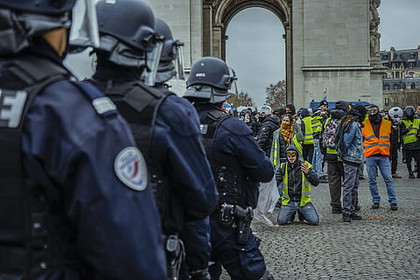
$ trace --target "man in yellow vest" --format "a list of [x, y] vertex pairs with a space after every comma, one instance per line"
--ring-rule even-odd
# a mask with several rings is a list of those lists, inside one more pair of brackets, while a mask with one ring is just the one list
[[282, 205], [278, 214], [277, 221], [279, 225], [284, 225], [288, 223], [295, 214], [297, 212], [302, 215], [304, 220], [311, 225], [318, 225], [319, 221], [319, 217], [315, 208], [311, 201], [311, 184], [315, 186], [319, 185], [319, 180], [312, 170], [312, 166], [309, 162], [300, 160], [298, 151], [295, 146], [289, 146], [286, 150], [286, 154], [287, 162], [281, 164], [276, 173], [277, 184], [282, 186]]
[[306, 108], [301, 108], [299, 112], [299, 114], [301, 122], [301, 129], [304, 136], [304, 139], [302, 144], [303, 156], [304, 159], [312, 164], [313, 155], [314, 151], [314, 141], [312, 125], [312, 119], [310, 115], [309, 110]]
[[383, 119], [379, 113], [379, 108], [375, 105], [371, 105], [368, 110], [368, 118], [363, 123], [362, 134], [364, 139], [363, 143], [364, 149], [364, 155], [366, 159], [366, 164], [369, 181], [369, 186], [373, 201], [372, 209], [378, 209], [380, 204], [381, 199], [378, 190], [376, 176], [377, 178], [378, 167], [386, 184], [389, 201], [391, 210], [397, 210], [398, 208], [395, 188], [393, 179], [391, 173], [390, 160], [389, 162], [390, 152], [390, 139], [392, 123], [385, 119]]
[[420, 171], [419, 167], [420, 161], [420, 119], [415, 118], [415, 110], [413, 106], [407, 106], [404, 110], [404, 118], [401, 125], [400, 124], [400, 129], [403, 141], [403, 146], [406, 153], [406, 162], [409, 173], [409, 179], [415, 179], [414, 173], [411, 164], [413, 157], [417, 163], [417, 178], [420, 178]]

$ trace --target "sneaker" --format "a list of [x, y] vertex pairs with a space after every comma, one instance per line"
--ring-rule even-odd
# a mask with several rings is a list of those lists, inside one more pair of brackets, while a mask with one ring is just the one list
[[398, 210], [398, 208], [397, 203], [392, 203], [390, 204], [391, 210], [396, 211], [394, 210]]
[[357, 212], [360, 211], [361, 207], [362, 206], [357, 205], [355, 208], [356, 213]]
[[342, 208], [337, 208], [333, 207], [332, 209], [332, 213], [335, 214], [341, 214], [342, 212]]
[[414, 173], [409, 173], [409, 178], [411, 179], [415, 179]]
[[402, 176], [398, 175], [400, 174], [394, 173], [392, 175], [393, 178], [402, 178]]
[[351, 217], [352, 216], [348, 215], [343, 214], [342, 219], [343, 222], [351, 222]]
[[350, 215], [350, 218], [353, 220], [362, 220], [362, 216], [358, 215], [354, 213]]
[[359, 176], [359, 180], [365, 180], [364, 176]]
[[378, 209], [380, 205], [380, 203], [375, 202], [374, 204], [373, 202], [372, 209]]

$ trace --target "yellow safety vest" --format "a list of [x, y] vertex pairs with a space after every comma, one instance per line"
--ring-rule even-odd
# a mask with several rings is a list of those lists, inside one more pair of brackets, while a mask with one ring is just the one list
[[414, 119], [413, 121], [409, 120], [404, 120], [402, 121], [405, 125], [407, 129], [410, 125], [412, 125], [412, 129], [406, 134], [403, 137], [403, 144], [408, 144], [416, 142], [418, 139], [417, 134], [419, 130], [420, 126], [420, 119]]
[[320, 116], [314, 116], [316, 117], [312, 117], [311, 124], [312, 122], [312, 130], [314, 134], [318, 132], [321, 132], [322, 130], [322, 117]]
[[[302, 171], [302, 192], [300, 204], [301, 207], [305, 206], [308, 202], [311, 202], [311, 185], [309, 181], [307, 179], [304, 173]], [[289, 163], [285, 162], [287, 163], [282, 163], [280, 167], [281, 169], [285, 164], [284, 171], [285, 169], [282, 185], [282, 194], [283, 192], [282, 201], [282, 205], [287, 205], [290, 200], [290, 198], [288, 194], [288, 177], [287, 164]], [[309, 162], [305, 161], [305, 162], [310, 169], [312, 166]]]
[[313, 132], [312, 127], [312, 118], [310, 117], [306, 117], [302, 119], [302, 123], [303, 122], [305, 126], [304, 139], [303, 144], [314, 144]]

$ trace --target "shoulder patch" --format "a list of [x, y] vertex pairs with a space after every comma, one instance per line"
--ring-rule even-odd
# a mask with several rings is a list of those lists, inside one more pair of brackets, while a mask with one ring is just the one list
[[92, 104], [95, 109], [99, 115], [105, 114], [105, 113], [116, 110], [116, 105], [107, 97], [99, 97], [101, 98], [94, 99], [92, 102]]
[[146, 189], [148, 181], [148, 174], [146, 164], [144, 159], [141, 153], [137, 148], [133, 147], [127, 147], [120, 152], [117, 156], [114, 163], [114, 167], [115, 173], [120, 180], [128, 187], [137, 191], [142, 191]]

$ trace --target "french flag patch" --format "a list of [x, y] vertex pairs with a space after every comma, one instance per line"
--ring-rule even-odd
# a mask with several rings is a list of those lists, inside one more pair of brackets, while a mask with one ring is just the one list
[[133, 147], [127, 147], [119, 153], [115, 160], [114, 165], [115, 172], [118, 178], [128, 187], [137, 191], [142, 191], [146, 189], [148, 181], [147, 167], [144, 158], [141, 153], [137, 148]]

